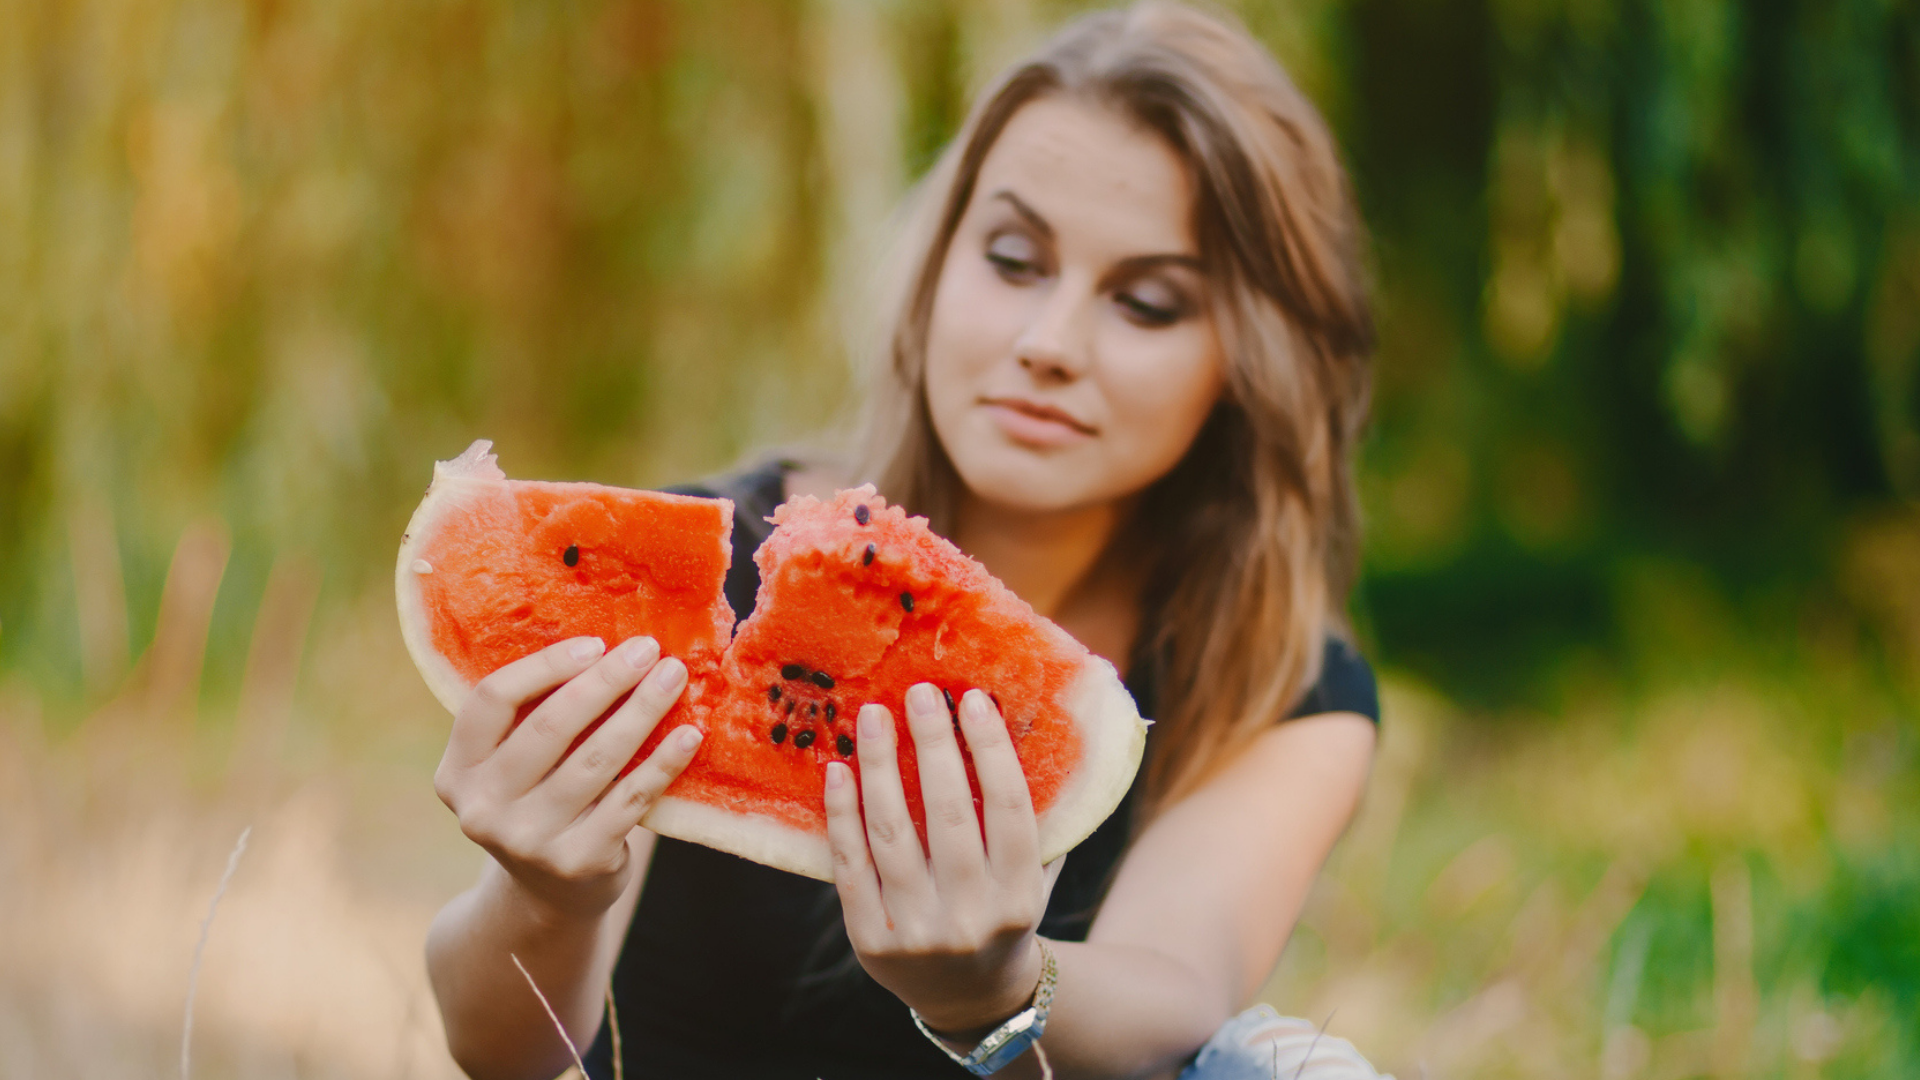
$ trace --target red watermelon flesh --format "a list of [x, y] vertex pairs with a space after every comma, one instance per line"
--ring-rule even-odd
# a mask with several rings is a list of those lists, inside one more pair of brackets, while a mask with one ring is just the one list
[[690, 668], [689, 687], [669, 724], [705, 696], [732, 632], [734, 617], [720, 590], [731, 561], [731, 502], [584, 484], [507, 480], [483, 440], [454, 460], [436, 464], [434, 481], [403, 538], [397, 578], [401, 622], [410, 653], [438, 699], [454, 712], [474, 684], [497, 668], [558, 641], [577, 636], [597, 636], [611, 645], [647, 633]]
[[731, 503], [598, 486], [506, 481], [481, 442], [456, 461], [443, 463], [402, 544], [398, 580], [403, 631], [418, 666], [450, 710], [487, 671], [560, 639], [591, 633], [611, 643], [648, 632], [689, 665], [689, 689], [635, 760], [681, 721], [706, 732], [696, 758], [643, 821], [656, 832], [707, 844], [798, 873], [829, 879], [823, 799], [825, 766], [838, 759], [858, 769], [856, 720], [861, 704], [882, 703], [894, 716], [903, 782], [914, 820], [925, 835], [916, 761], [904, 714], [904, 692], [916, 682], [932, 682], [957, 701], [968, 688], [986, 689], [1001, 706], [1032, 791], [1046, 859], [1068, 851], [1103, 821], [1127, 790], [1144, 746], [1144, 725], [1110, 665], [1043, 618], [968, 557], [866, 487], [823, 501], [800, 496], [775, 511], [775, 530], [755, 556], [762, 575], [755, 611], [729, 639], [732, 617], [720, 590], [728, 564]]

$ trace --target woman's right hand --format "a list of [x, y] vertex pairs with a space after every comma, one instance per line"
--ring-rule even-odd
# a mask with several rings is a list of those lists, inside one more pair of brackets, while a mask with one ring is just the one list
[[[587, 919], [600, 915], [621, 895], [633, 870], [628, 834], [690, 761], [700, 742], [700, 730], [687, 724], [666, 737], [646, 760], [623, 778], [619, 774], [679, 696], [686, 683], [686, 667], [674, 657], [661, 658], [655, 640], [639, 636], [608, 652], [597, 637], [566, 640], [503, 667], [478, 683], [456, 715], [448, 746], [435, 775], [435, 790], [458, 817], [463, 833], [487, 850], [546, 916]], [[633, 693], [571, 754], [567, 750], [586, 727], [629, 691]]]

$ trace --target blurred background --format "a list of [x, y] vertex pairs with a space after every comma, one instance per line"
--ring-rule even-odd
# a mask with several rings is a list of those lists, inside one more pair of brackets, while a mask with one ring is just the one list
[[[1030, 0], [420, 0], [0, 0], [0, 1077], [156, 1075], [177, 1070], [192, 947], [236, 836], [253, 827], [200, 969], [193, 1073], [207, 1077], [452, 1077], [419, 959], [426, 920], [478, 867], [429, 785], [447, 724], [400, 647], [390, 593], [392, 551], [435, 461], [488, 436], [512, 475], [648, 486], [697, 476], [841, 418], [855, 386], [846, 341], [895, 203], [955, 128], [975, 87], [1081, 5]], [[1252, 0], [1236, 5], [1339, 130], [1374, 238], [1382, 334], [1374, 428], [1363, 453], [1368, 562], [1353, 614], [1386, 686], [1384, 737], [1373, 788], [1265, 997], [1356, 1042], [1384, 1068], [1407, 1077], [1887, 1077], [1920, 1075], [1920, 7], [1911, 0]]]

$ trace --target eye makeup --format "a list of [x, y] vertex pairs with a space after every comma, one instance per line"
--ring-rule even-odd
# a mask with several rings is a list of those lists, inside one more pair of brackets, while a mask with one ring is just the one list
[[1018, 229], [1002, 229], [990, 235], [986, 244], [985, 257], [1003, 277], [1011, 281], [1025, 282], [1044, 273], [1044, 252], [1034, 239]]
[[1194, 310], [1186, 291], [1156, 276], [1148, 276], [1122, 285], [1113, 290], [1113, 298], [1130, 320], [1144, 327], [1155, 328], [1171, 325], [1189, 316]]
[[[1130, 323], [1149, 329], [1171, 326], [1193, 315], [1197, 309], [1191, 290], [1169, 279], [1169, 268], [1199, 271], [1200, 263], [1196, 257], [1176, 252], [1135, 256], [1119, 260], [1105, 275], [1108, 283], [1103, 290]], [[1051, 224], [1013, 191], [1001, 189], [989, 198], [1004, 208], [1007, 218], [987, 232], [982, 255], [1001, 279], [1011, 284], [1026, 285], [1053, 273], [1051, 246], [1055, 235]]]

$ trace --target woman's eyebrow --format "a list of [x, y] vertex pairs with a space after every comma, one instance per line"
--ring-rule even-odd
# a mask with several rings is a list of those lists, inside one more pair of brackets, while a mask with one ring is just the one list
[[1133, 256], [1121, 260], [1114, 266], [1117, 273], [1135, 273], [1165, 265], [1179, 266], [1199, 272], [1205, 271], [1200, 257], [1184, 254], [1164, 253]]
[[[1130, 274], [1165, 265], [1173, 265], [1201, 271], [1205, 268], [1197, 256], [1179, 253], [1156, 253], [1128, 257], [1115, 264], [1115, 273]], [[1003, 188], [993, 192], [988, 199], [1004, 201], [1043, 238], [1050, 240], [1054, 239], [1054, 231], [1048, 222], [1032, 207], [1011, 190]]]
[[989, 198], [1002, 200], [1009, 204], [1029, 225], [1047, 239], [1052, 239], [1054, 235], [1052, 227], [1038, 212], [1009, 189], [1002, 188], [994, 192]]

